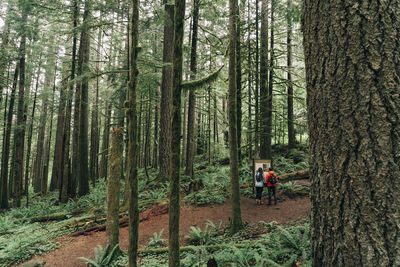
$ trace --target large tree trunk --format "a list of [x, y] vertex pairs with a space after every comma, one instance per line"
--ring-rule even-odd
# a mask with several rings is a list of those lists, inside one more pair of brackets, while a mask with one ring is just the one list
[[237, 56], [236, 62], [237, 66], [236, 67], [236, 77], [237, 99], [237, 109], [236, 107], [237, 115], [237, 133], [238, 139], [237, 137], [238, 147], [238, 157], [239, 163], [241, 160], [241, 154], [242, 124], [242, 98], [241, 100], [242, 94], [242, 68], [241, 45], [241, 26], [242, 24], [241, 19], [241, 15], [244, 9], [243, 0], [241, 1], [240, 7], [238, 4], [239, 1], [237, 1], [237, 30], [236, 35], [237, 33], [236, 42], [236, 58]]
[[[67, 94], [68, 86], [66, 82], [61, 85], [60, 92], [60, 100], [58, 110], [58, 116], [56, 134], [55, 147], [53, 161], [52, 173], [50, 185], [50, 191], [57, 189], [61, 189], [61, 183], [62, 179], [64, 162], [63, 161], [63, 154], [64, 144], [63, 140], [65, 123], [65, 113], [67, 98]], [[67, 68], [64, 65], [63, 68]], [[66, 77], [62, 77], [65, 79], [66, 81]]]
[[231, 192], [232, 206], [232, 214], [231, 231], [235, 233], [240, 230], [243, 226], [241, 212], [241, 207], [239, 183], [238, 159], [237, 124], [237, 113], [236, 109], [237, 107], [236, 100], [237, 102], [236, 75], [236, 40], [237, 36], [236, 32], [237, 28], [236, 9], [236, 0], [229, 0], [229, 37], [230, 35], [229, 44], [229, 111], [228, 109], [229, 117], [229, 141], [230, 163]]
[[164, 181], [168, 179], [170, 167], [170, 159], [171, 149], [170, 145], [171, 141], [171, 124], [172, 102], [172, 65], [173, 49], [174, 25], [174, 5], [169, 1], [163, 0], [165, 11], [163, 54], [163, 62], [164, 64], [162, 72], [161, 98], [160, 115], [159, 153], [160, 181]]
[[121, 169], [122, 165], [123, 153], [123, 145], [121, 145], [123, 142], [123, 131], [119, 128], [113, 129], [111, 140], [109, 158], [109, 166], [107, 198], [107, 216], [106, 239], [106, 244], [110, 245], [110, 250], [119, 243], [119, 193]]
[[[194, 174], [193, 169], [194, 160], [195, 152], [195, 143], [194, 139], [195, 135], [195, 114], [196, 102], [195, 89], [191, 88], [189, 92], [188, 115], [187, 138], [186, 165], [185, 174], [193, 177]], [[190, 68], [191, 74], [190, 76], [191, 80], [195, 80], [197, 71], [197, 47], [198, 31], [199, 9], [199, 0], [193, 0], [193, 17], [192, 34], [190, 62]], [[200, 131], [197, 133], [200, 134]]]
[[260, 118], [259, 120], [260, 113], [260, 109], [259, 107], [260, 103], [259, 98], [260, 100], [260, 95], [259, 76], [260, 78], [259, 69], [259, 58], [260, 60], [259, 53], [259, 0], [256, 0], [256, 20], [255, 18], [256, 26], [256, 32], [255, 65], [255, 92], [254, 96], [255, 100], [255, 135], [254, 146], [256, 156], [259, 156], [260, 148], [259, 143], [260, 145], [260, 137], [259, 133], [260, 127]]
[[179, 231], [180, 211], [180, 158], [181, 136], [181, 91], [183, 59], [183, 47], [184, 27], [185, 5], [185, 0], [175, 0], [175, 6], [174, 29], [173, 56], [173, 84], [172, 88], [173, 90], [172, 125], [171, 154], [170, 192], [169, 205], [169, 237], [168, 241], [169, 253], [169, 267], [179, 267], [180, 265]]
[[15, 165], [13, 179], [13, 187], [14, 204], [17, 208], [21, 206], [22, 185], [24, 166], [24, 153], [25, 137], [26, 117], [24, 113], [25, 105], [24, 96], [25, 98], [25, 72], [26, 68], [25, 64], [26, 58], [26, 40], [27, 36], [26, 27], [28, 14], [27, 7], [23, 5], [22, 16], [22, 25], [21, 32], [22, 30], [20, 45], [19, 50], [20, 61], [19, 65], [20, 69], [19, 74], [19, 83], [17, 115], [17, 120], [15, 132], [15, 156], [14, 163]]
[[129, 100], [128, 105], [128, 110], [127, 114], [128, 118], [128, 151], [127, 178], [129, 182], [130, 197], [129, 198], [129, 237], [128, 258], [130, 267], [137, 267], [138, 236], [139, 230], [139, 218], [138, 195], [137, 159], [138, 155], [138, 149], [137, 118], [136, 108], [137, 90], [138, 75], [137, 62], [137, 58], [139, 50], [138, 46], [139, 0], [132, 0], [132, 9], [130, 37], [129, 62], [129, 72], [128, 95]]
[[[99, 134], [98, 109], [99, 93], [99, 89], [100, 77], [96, 77], [96, 84], [94, 87], [94, 98], [92, 110], [91, 125], [90, 151], [90, 161], [89, 176], [92, 182], [93, 186], [98, 178], [98, 165], [99, 143]], [[98, 38], [97, 52], [96, 61], [96, 72], [99, 73], [100, 71], [100, 64], [101, 56], [100, 52], [102, 40], [102, 31], [103, 30], [99, 29]]]
[[260, 67], [260, 114], [261, 118], [260, 121], [260, 157], [264, 159], [270, 159], [271, 155], [271, 150], [270, 136], [268, 136], [269, 130], [269, 122], [268, 115], [269, 117], [268, 105], [269, 101], [268, 82], [268, 0], [262, 0], [261, 15], [261, 23], [260, 38], [261, 44]]
[[16, 91], [19, 73], [19, 62], [18, 62], [15, 69], [14, 74], [13, 84], [11, 93], [10, 98], [9, 108], [7, 116], [7, 125], [5, 130], [3, 151], [1, 169], [1, 196], [0, 209], [9, 209], [8, 196], [8, 178], [9, 158], [11, 138], [11, 132], [15, 98]]
[[[78, 195], [82, 196], [89, 193], [89, 179], [88, 175], [89, 171], [88, 166], [88, 102], [88, 81], [88, 77], [84, 76], [82, 80], [81, 88], [81, 92], [79, 128], [79, 172]], [[88, 25], [88, 20], [90, 9], [90, 0], [85, 0], [85, 11], [83, 17], [84, 20], [83, 25], [83, 30], [81, 34], [81, 39], [79, 57], [79, 62], [78, 69], [79, 75], [86, 74], [89, 70], [90, 44], [90, 33]]]
[[[68, 198], [75, 198], [76, 192], [76, 183], [73, 176], [71, 172], [72, 168], [72, 163], [70, 157], [70, 142], [71, 132], [72, 110], [72, 101], [74, 89], [74, 83], [71, 83], [70, 88], [68, 93], [65, 122], [65, 128], [63, 140], [64, 144], [64, 167], [62, 179], [63, 179], [62, 184], [61, 194], [60, 198], [63, 203], [67, 202]], [[74, 29], [72, 49], [71, 68], [71, 80], [75, 79], [76, 63], [77, 39], [77, 33], [76, 31], [78, 24], [79, 9], [78, 0], [74, 0], [72, 8], [73, 10], [73, 23]], [[75, 119], [79, 118], [79, 109], [77, 105], [75, 105], [74, 116], [74, 127], [76, 126]], [[77, 133], [77, 129], [74, 128], [73, 138], [76, 138], [76, 146], [77, 144]], [[76, 149], [78, 147], [74, 148], [74, 140], [72, 150]], [[72, 155], [72, 160], [74, 159], [74, 155]]]
[[270, 49], [269, 70], [268, 89], [267, 106], [264, 106], [268, 112], [267, 121], [267, 130], [266, 135], [267, 145], [267, 149], [266, 158], [271, 159], [272, 157], [272, 149], [271, 145], [272, 141], [272, 131], [273, 109], [273, 88], [274, 68], [273, 70], [274, 64], [274, 18], [275, 0], [271, 0], [271, 24], [270, 45]]
[[399, 1], [323, 1], [318, 2], [305, 0], [303, 8], [304, 47], [306, 70], [308, 117], [310, 140], [311, 212], [312, 221], [311, 232], [313, 266], [400, 266], [400, 248], [398, 238], [400, 234], [400, 119], [399, 115], [400, 101], [400, 58], [398, 47], [400, 40]]
[[293, 69], [292, 62], [292, 32], [293, 32], [291, 12], [292, 8], [291, 0], [287, 0], [287, 78], [288, 82], [287, 91], [288, 96], [287, 100], [288, 110], [288, 143], [289, 149], [294, 148], [296, 140], [295, 139], [294, 123], [293, 98], [293, 82], [292, 73]]

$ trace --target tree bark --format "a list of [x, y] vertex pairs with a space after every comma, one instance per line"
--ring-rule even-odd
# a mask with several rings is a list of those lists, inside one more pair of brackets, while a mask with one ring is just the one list
[[259, 156], [260, 150], [260, 139], [259, 135], [260, 127], [260, 121], [259, 117], [260, 111], [259, 105], [260, 93], [259, 79], [260, 75], [259, 70], [259, 58], [260, 60], [259, 53], [259, 0], [256, 0], [256, 18], [255, 22], [256, 26], [256, 32], [255, 65], [255, 92], [254, 96], [255, 100], [255, 134], [254, 139], [255, 137], [254, 144], [255, 153], [258, 157]]
[[[193, 168], [195, 152], [195, 119], [196, 97], [194, 88], [189, 90], [188, 114], [187, 141], [186, 162], [185, 175], [194, 176]], [[197, 47], [198, 31], [199, 9], [199, 0], [193, 0], [193, 13], [192, 36], [191, 44], [190, 67], [190, 79], [195, 81], [197, 70]], [[200, 134], [200, 132], [197, 133]]]
[[139, 0], [132, 0], [132, 9], [130, 37], [129, 62], [129, 72], [128, 95], [129, 99], [127, 117], [128, 115], [128, 159], [127, 172], [129, 183], [130, 196], [129, 201], [129, 236], [128, 259], [130, 267], [137, 266], [138, 237], [139, 227], [139, 217], [138, 194], [137, 160], [138, 153], [137, 148], [138, 137], [137, 130], [137, 115], [136, 111], [137, 85], [138, 79], [137, 58], [139, 50], [138, 46]]
[[174, 25], [174, 6], [169, 0], [163, 0], [165, 11], [164, 31], [163, 54], [163, 61], [164, 65], [162, 71], [161, 99], [160, 114], [159, 155], [160, 177], [160, 181], [164, 181], [168, 179], [170, 167], [171, 141], [171, 124], [172, 102], [172, 65], [173, 49]]
[[269, 71], [268, 88], [267, 105], [263, 107], [266, 108], [268, 116], [267, 117], [267, 127], [266, 138], [267, 144], [266, 159], [272, 159], [272, 145], [271, 147], [272, 139], [272, 132], [273, 110], [273, 92], [274, 64], [274, 24], [275, 0], [271, 0], [271, 23], [270, 46], [270, 50]]
[[270, 159], [271, 155], [271, 150], [270, 137], [268, 137], [269, 130], [268, 126], [269, 124], [268, 115], [269, 117], [268, 105], [269, 101], [268, 80], [268, 0], [262, 0], [261, 15], [261, 24], [260, 37], [261, 41], [260, 70], [260, 117], [261, 115], [260, 124], [260, 157], [263, 159]]
[[287, 0], [287, 78], [288, 82], [287, 91], [288, 96], [287, 100], [288, 110], [288, 143], [289, 149], [295, 148], [296, 138], [295, 140], [294, 122], [293, 99], [293, 82], [292, 73], [293, 69], [292, 60], [293, 57], [292, 52], [292, 34], [293, 30], [291, 13], [292, 7], [291, 0]]
[[110, 134], [111, 114], [112, 109], [111, 104], [107, 99], [105, 104], [106, 108], [106, 116], [104, 119], [103, 139], [102, 144], [101, 159], [100, 163], [99, 176], [102, 178], [107, 179], [107, 174], [108, 156], [109, 138]]
[[1, 189], [1, 200], [0, 205], [1, 203], [0, 209], [9, 209], [8, 196], [9, 195], [8, 188], [8, 178], [9, 158], [11, 138], [11, 132], [15, 98], [16, 91], [19, 73], [19, 62], [18, 62], [15, 69], [14, 74], [13, 84], [11, 93], [10, 98], [9, 108], [7, 118], [7, 125], [5, 130], [4, 139], [3, 153], [2, 157], [1, 174], [1, 181], [2, 185]]
[[26, 117], [24, 113], [25, 105], [24, 99], [25, 95], [25, 84], [26, 42], [27, 35], [26, 28], [28, 13], [27, 15], [27, 6], [22, 6], [21, 37], [19, 51], [20, 61], [19, 65], [20, 69], [19, 74], [19, 85], [17, 115], [17, 119], [15, 131], [15, 156], [14, 163], [15, 165], [13, 179], [13, 190], [14, 204], [17, 208], [21, 206], [22, 185], [24, 166], [24, 151], [25, 139]]
[[175, 0], [175, 6], [174, 29], [173, 56], [173, 78], [172, 93], [173, 91], [172, 120], [171, 157], [170, 187], [169, 218], [169, 237], [168, 241], [169, 253], [169, 260], [168, 262], [170, 267], [180, 267], [179, 232], [180, 210], [180, 158], [181, 136], [181, 91], [183, 59], [183, 46], [184, 28], [185, 6], [185, 0]]
[[236, 110], [237, 106], [236, 71], [236, 40], [237, 36], [236, 29], [237, 31], [236, 6], [236, 0], [230, 0], [229, 3], [229, 72], [229, 111], [228, 109], [229, 117], [229, 141], [230, 163], [231, 192], [232, 206], [232, 216], [231, 229], [232, 233], [238, 232], [243, 226], [241, 212], [240, 192], [239, 185], [238, 157], [237, 126], [237, 112]]
[[123, 131], [119, 128], [113, 129], [111, 140], [109, 158], [109, 166], [107, 202], [107, 215], [106, 238], [106, 244], [110, 245], [110, 249], [114, 248], [119, 242], [119, 193], [121, 169], [122, 165], [123, 153]]
[[305, 0], [303, 7], [303, 16], [304, 48], [306, 72], [308, 117], [310, 140], [311, 214], [312, 219], [311, 226], [312, 256], [314, 266], [400, 266], [400, 248], [398, 240], [400, 233], [399, 217], [400, 213], [400, 119], [399, 114], [400, 96], [400, 56], [398, 52], [398, 45], [400, 41], [400, 28], [399, 19], [400, 5], [399, 1], [390, 2], [374, 1], [361, 2], [355, 1], [318, 1]]
[[[88, 175], [89, 171], [88, 166], [88, 101], [88, 77], [84, 76], [82, 80], [81, 87], [80, 115], [79, 122], [79, 169], [79, 180], [78, 195], [81, 196], [85, 195], [89, 193], [89, 179]], [[88, 22], [88, 18], [90, 14], [90, 0], [85, 0], [85, 9], [83, 17], [83, 30], [81, 33], [81, 40], [79, 54], [79, 58], [78, 73], [81, 75], [87, 73], [89, 70], [90, 44], [90, 34]]]

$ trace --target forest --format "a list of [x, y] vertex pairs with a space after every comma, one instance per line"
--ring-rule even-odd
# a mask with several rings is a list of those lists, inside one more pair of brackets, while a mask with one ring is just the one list
[[237, 0], [1, 0], [0, 9], [0, 266], [208, 266], [400, 266], [400, 1]]

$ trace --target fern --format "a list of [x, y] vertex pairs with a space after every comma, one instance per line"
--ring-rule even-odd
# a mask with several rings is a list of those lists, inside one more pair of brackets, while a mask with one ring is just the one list
[[100, 245], [99, 245], [95, 248], [94, 249], [94, 254], [95, 260], [83, 257], [79, 257], [79, 259], [87, 260], [85, 261], [95, 267], [105, 267], [110, 266], [112, 260], [115, 254], [119, 247], [119, 243], [113, 247], [109, 254], [108, 251], [109, 245], [108, 245], [104, 248]]

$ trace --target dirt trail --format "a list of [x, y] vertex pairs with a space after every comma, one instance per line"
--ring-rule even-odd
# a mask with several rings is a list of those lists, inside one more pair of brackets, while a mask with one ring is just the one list
[[[259, 206], [255, 205], [255, 200], [244, 197], [242, 197], [242, 212], [243, 220], [249, 223], [255, 223], [259, 221], [266, 221], [264, 222], [276, 221], [282, 224], [304, 218], [308, 215], [310, 208], [310, 202], [308, 197], [294, 199], [284, 198], [275, 205], [269, 206], [265, 205]], [[105, 232], [96, 232], [86, 236], [73, 237], [65, 236], [58, 241], [63, 245], [58, 249], [50, 252], [46, 255], [40, 256], [35, 256], [30, 262], [34, 260], [42, 260], [46, 261], [46, 266], [57, 267], [55, 266], [65, 267], [86, 266], [83, 260], [78, 259], [78, 257], [93, 257], [93, 248], [100, 244], [104, 247], [105, 239]], [[181, 219], [180, 224], [181, 240], [184, 241], [184, 236], [188, 234], [190, 226], [198, 226], [204, 228], [205, 223], [209, 219], [216, 223], [220, 220], [227, 225], [231, 212], [231, 203], [228, 199], [224, 204], [201, 207], [189, 206], [182, 206], [181, 211]], [[168, 235], [168, 213], [155, 216], [149, 216], [149, 219], [140, 223], [139, 230], [139, 245], [142, 247], [146, 245], [155, 232], [159, 233], [163, 228], [164, 230], [162, 237], [167, 239]], [[120, 228], [120, 245], [122, 249], [127, 250], [128, 246], [128, 227]], [[147, 213], [155, 213], [148, 209]], [[152, 209], [159, 209], [159, 207], [155, 207]]]

